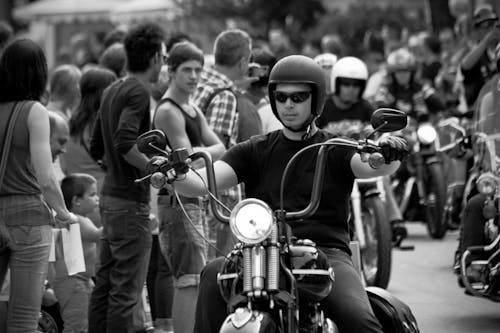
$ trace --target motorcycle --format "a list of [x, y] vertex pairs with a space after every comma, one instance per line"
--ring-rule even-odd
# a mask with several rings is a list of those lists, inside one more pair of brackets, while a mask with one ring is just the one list
[[349, 222], [351, 229], [351, 239], [358, 242], [361, 254], [361, 266], [363, 275], [365, 282], [368, 286], [374, 286], [386, 289], [390, 279], [392, 259], [391, 228], [385, 212], [384, 194], [384, 189], [381, 177], [367, 179], [356, 179], [353, 188], [351, 195], [351, 208], [352, 214]]
[[[283, 198], [287, 169], [303, 151], [320, 146], [312, 186], [310, 203], [303, 210], [294, 212], [283, 210], [283, 199], [279, 209], [273, 212], [265, 202], [252, 198], [244, 199], [236, 205], [228, 217], [221, 212], [216, 199], [217, 190], [211, 156], [205, 152], [197, 152], [189, 156], [184, 148], [168, 153], [157, 147], [165, 147], [165, 135], [156, 129], [142, 135], [137, 142], [140, 151], [147, 154], [162, 153], [169, 158], [156, 172], [136, 181], [150, 180], [151, 185], [158, 187], [164, 186], [167, 180], [188, 172], [187, 160], [203, 159], [207, 169], [207, 180], [213, 214], [219, 221], [229, 224], [233, 233], [240, 241], [228, 256], [217, 278], [221, 294], [227, 302], [230, 313], [219, 331], [224, 333], [233, 332], [336, 332], [334, 323], [324, 316], [319, 304], [329, 293], [334, 282], [334, 270], [328, 266], [325, 254], [317, 249], [314, 242], [306, 239], [298, 240], [292, 236], [288, 221], [305, 218], [313, 214], [319, 205], [328, 150], [336, 146], [348, 147], [358, 152], [375, 168], [384, 162], [378, 146], [373, 141], [359, 141], [341, 138], [333, 138], [323, 143], [310, 146], [301, 150], [289, 161], [281, 180], [280, 198]], [[368, 287], [367, 292], [375, 314], [386, 332], [419, 332], [417, 323], [409, 307], [384, 290], [376, 287]], [[372, 116], [372, 124], [377, 130], [389, 132], [400, 129], [406, 125], [406, 117], [399, 111], [388, 109], [380, 109]]]
[[[500, 301], [500, 236], [499, 227], [500, 205], [500, 115], [497, 107], [485, 108], [478, 110], [476, 117], [476, 132], [474, 136], [475, 168], [478, 175], [475, 181], [477, 191], [485, 195], [486, 197], [482, 212], [486, 222], [483, 229], [485, 241], [489, 243], [483, 246], [470, 246], [462, 253], [459, 274], [460, 280], [469, 295], [486, 298], [496, 302]], [[497, 106], [499, 99], [498, 93], [494, 92], [492, 105]]]
[[429, 235], [435, 239], [441, 239], [445, 236], [447, 229], [447, 224], [443, 217], [443, 212], [446, 200], [446, 186], [443, 168], [443, 163], [438, 151], [437, 132], [433, 125], [424, 118], [420, 118], [416, 123], [408, 134], [408, 141], [412, 143], [412, 149], [411, 156], [402, 165], [396, 174], [392, 184], [395, 196], [404, 219], [408, 221], [423, 221], [426, 223]]
[[[438, 123], [439, 132], [447, 136], [439, 138], [441, 144], [438, 151], [445, 154], [456, 162], [452, 163], [450, 159], [450, 167], [457, 167], [464, 171], [463, 175], [458, 176], [459, 181], [450, 181], [447, 188], [446, 199], [445, 205], [443, 211], [443, 219], [450, 230], [457, 230], [460, 224], [460, 218], [462, 210], [473, 191], [477, 176], [476, 167], [467, 167], [472, 156], [472, 137], [467, 124], [463, 124], [459, 118], [455, 117], [450, 117]], [[464, 176], [465, 183], [461, 183]], [[465, 166], [465, 170], [461, 169]]]

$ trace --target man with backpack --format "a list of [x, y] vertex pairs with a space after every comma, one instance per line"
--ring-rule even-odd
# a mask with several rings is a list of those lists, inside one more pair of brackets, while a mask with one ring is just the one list
[[[252, 135], [261, 134], [261, 124], [256, 108], [241, 92], [237, 84], [246, 81], [251, 54], [252, 40], [246, 32], [238, 29], [229, 29], [220, 33], [214, 42], [214, 51], [215, 63], [213, 68], [205, 67], [201, 74], [199, 84], [193, 96], [194, 103], [203, 111], [209, 125], [219, 137], [227, 149], [239, 142], [247, 139]], [[233, 248], [234, 240], [228, 226], [221, 225], [213, 219], [210, 225], [210, 238], [217, 237], [216, 246], [224, 256]], [[231, 209], [241, 198], [241, 189], [237, 186], [218, 194], [223, 203]], [[209, 251], [209, 260], [217, 255]]]

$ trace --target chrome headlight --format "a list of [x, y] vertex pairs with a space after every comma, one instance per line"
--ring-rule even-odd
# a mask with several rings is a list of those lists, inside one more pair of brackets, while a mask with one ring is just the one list
[[260, 200], [251, 198], [243, 200], [236, 205], [232, 211], [230, 217], [230, 227], [234, 235], [243, 243], [254, 244], [261, 242], [270, 236], [272, 230], [273, 220], [273, 212], [267, 204]]
[[488, 172], [481, 174], [478, 178], [476, 184], [478, 191], [483, 194], [490, 195], [494, 193], [496, 189], [497, 183], [496, 178], [494, 174], [490, 172]]
[[427, 145], [432, 143], [436, 140], [437, 136], [437, 133], [433, 126], [429, 124], [423, 124], [418, 128], [417, 133], [418, 140], [423, 144]]

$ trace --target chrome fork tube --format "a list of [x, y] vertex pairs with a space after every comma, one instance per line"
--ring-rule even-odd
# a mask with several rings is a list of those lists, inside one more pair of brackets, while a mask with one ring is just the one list
[[268, 291], [278, 290], [279, 282], [279, 251], [277, 243], [278, 241], [278, 235], [277, 224], [273, 223], [270, 239], [270, 244], [267, 248], [267, 274], [266, 287]]
[[265, 250], [263, 246], [258, 245], [253, 247], [251, 251], [252, 259], [252, 272], [251, 276], [252, 280], [252, 285], [255, 296], [259, 297], [261, 293], [265, 286], [266, 261], [266, 254]]
[[246, 294], [247, 293], [252, 291], [252, 248], [247, 246], [243, 248], [243, 290]]

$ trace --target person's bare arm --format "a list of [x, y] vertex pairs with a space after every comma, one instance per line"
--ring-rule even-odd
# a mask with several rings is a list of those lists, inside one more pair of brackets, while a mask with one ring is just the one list
[[30, 151], [31, 161], [36, 174], [37, 179], [43, 195], [50, 207], [56, 211], [58, 217], [62, 220], [70, 220], [70, 214], [66, 207], [60, 187], [55, 175], [51, 154], [49, 139], [50, 133], [49, 119], [47, 110], [39, 103], [35, 103], [30, 110], [27, 121], [28, 122]]
[[93, 242], [97, 243], [99, 240], [101, 236], [102, 232], [102, 227], [98, 228], [96, 227], [90, 219], [82, 216], [78, 216], [78, 222], [80, 226], [80, 230], [82, 241]]
[[[208, 184], [206, 168], [195, 171], [203, 178], [201, 178], [191, 170], [185, 176], [180, 176], [179, 179], [174, 182], [175, 189], [181, 194], [188, 197], [199, 197], [207, 194], [207, 189], [204, 184]], [[231, 166], [225, 162], [219, 160], [214, 163], [214, 170], [217, 186], [217, 190], [227, 189], [238, 184], [238, 180], [235, 172]]]
[[220, 159], [226, 150], [223, 143], [211, 128], [210, 128], [206, 119], [200, 110], [196, 110], [198, 113], [201, 120], [202, 138], [203, 142], [205, 146], [203, 147], [195, 147], [192, 149], [196, 152], [201, 150], [209, 152], [214, 160]]

